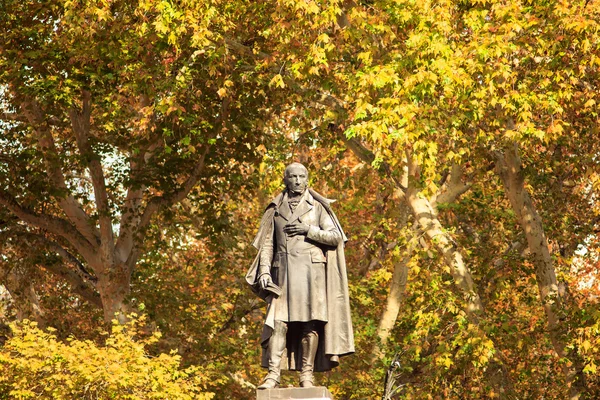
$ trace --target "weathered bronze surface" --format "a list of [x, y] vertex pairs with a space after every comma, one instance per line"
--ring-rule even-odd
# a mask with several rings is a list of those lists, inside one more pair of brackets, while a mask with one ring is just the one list
[[300, 370], [300, 387], [313, 387], [313, 373], [330, 370], [339, 364], [339, 357], [354, 353], [354, 343], [350, 312], [344, 248], [346, 238], [338, 220], [330, 206], [332, 202], [308, 187], [308, 170], [297, 162], [286, 167], [284, 178], [286, 189], [269, 204], [263, 216], [258, 233], [253, 243], [258, 253], [246, 277], [254, 292], [268, 303], [267, 313], [261, 341], [263, 352], [261, 365], [269, 370], [259, 389], [270, 389], [279, 386], [281, 369]]

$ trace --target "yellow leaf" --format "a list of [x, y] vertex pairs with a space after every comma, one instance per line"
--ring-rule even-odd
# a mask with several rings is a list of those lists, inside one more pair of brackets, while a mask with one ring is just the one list
[[281, 74], [276, 74], [271, 80], [269, 83], [269, 86], [273, 86], [283, 88], [285, 87], [285, 85], [282, 77]]
[[591, 375], [596, 374], [597, 369], [596, 365], [592, 362], [591, 363], [585, 366], [583, 370], [584, 373], [593, 374]]
[[589, 350], [590, 346], [591, 348], [591, 343], [587, 340], [586, 340], [582, 343], [581, 347], [586, 351]]
[[444, 366], [447, 368], [449, 368], [453, 363], [453, 361], [449, 358], [445, 358], [443, 362]]

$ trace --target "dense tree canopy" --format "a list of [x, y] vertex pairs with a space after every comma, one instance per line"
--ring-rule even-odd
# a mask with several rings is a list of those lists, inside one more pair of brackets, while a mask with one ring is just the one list
[[[0, 350], [0, 397], [110, 396], [194, 398], [251, 398], [262, 373], [258, 365], [263, 305], [244, 285], [243, 274], [254, 256], [250, 243], [265, 205], [282, 189], [282, 169], [291, 161], [303, 162], [311, 173], [311, 186], [337, 201], [334, 207], [348, 236], [347, 255], [357, 355], [318, 379], [340, 399], [391, 398], [597, 398], [600, 393], [600, 320], [597, 283], [600, 175], [597, 107], [600, 83], [600, 4], [595, 1], [336, 1], [194, 1], [2, 0], [0, 10], [0, 281], [4, 288], [2, 321], [34, 320], [2, 330], [7, 341]], [[112, 373], [94, 366], [100, 360], [119, 360], [113, 376], [128, 382], [113, 387], [96, 384]], [[37, 373], [53, 385], [22, 386]], [[70, 393], [59, 382], [75, 382]], [[145, 314], [140, 322], [130, 311]], [[83, 347], [90, 357], [78, 358]]]

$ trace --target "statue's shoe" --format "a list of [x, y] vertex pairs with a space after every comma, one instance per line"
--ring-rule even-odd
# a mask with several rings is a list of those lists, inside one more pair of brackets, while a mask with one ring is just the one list
[[307, 388], [314, 387], [314, 385], [312, 381], [310, 380], [304, 380], [300, 382], [300, 386], [304, 388]]
[[267, 389], [271, 389], [275, 388], [279, 386], [279, 381], [278, 383], [275, 379], [269, 378], [265, 378], [265, 379], [261, 385], [257, 387], [257, 389], [262, 390]]

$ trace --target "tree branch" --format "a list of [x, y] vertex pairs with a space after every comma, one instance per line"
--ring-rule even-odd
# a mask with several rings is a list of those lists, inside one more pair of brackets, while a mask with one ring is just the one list
[[129, 187], [122, 209], [122, 215], [120, 221], [119, 235], [115, 249], [116, 254], [120, 262], [125, 262], [129, 256], [134, 244], [134, 228], [138, 226], [141, 219], [139, 213], [141, 205], [144, 187], [142, 187], [135, 189]]
[[452, 169], [450, 173], [450, 179], [439, 189], [441, 190], [445, 189], [442, 193], [438, 194], [436, 198], [433, 202], [434, 209], [439, 203], [452, 203], [459, 197], [466, 192], [471, 188], [472, 184], [466, 184], [462, 182], [462, 167], [458, 164], [453, 164]]
[[13, 113], [5, 111], [1, 111], [0, 114], [0, 120], [5, 121], [19, 122], [22, 120], [21, 119], [18, 113]]
[[91, 265], [90, 260], [94, 260], [96, 256], [96, 249], [72, 224], [65, 220], [57, 217], [44, 214], [39, 214], [20, 205], [14, 198], [4, 191], [0, 189], [0, 204], [5, 206], [13, 213], [23, 221], [54, 234], [62, 237], [68, 241]]
[[89, 273], [81, 262], [72, 254], [59, 244], [42, 235], [29, 232], [11, 230], [4, 232], [2, 236], [18, 236], [22, 237], [24, 242], [27, 246], [31, 247], [36, 243], [56, 253], [63, 259], [65, 263], [73, 265], [75, 269], [67, 268], [63, 263], [49, 262], [42, 262], [38, 264], [55, 275], [68, 282], [72, 287], [73, 291], [98, 308], [102, 308], [102, 304], [100, 296], [94, 289], [94, 284], [98, 279]]
[[[141, 217], [137, 230], [140, 231], [146, 228], [154, 214], [161, 209], [176, 204], [185, 198], [197, 183], [204, 169], [206, 157], [211, 145], [207, 143], [205, 146], [200, 158], [191, 174], [180, 189], [166, 196], [156, 197], [149, 201]], [[226, 98], [221, 104], [220, 112], [215, 122], [214, 137], [220, 132], [228, 114], [230, 100]]]
[[53, 274], [67, 281], [72, 287], [73, 291], [91, 304], [100, 309], [104, 308], [103, 307], [100, 295], [91, 288], [89, 284], [82, 279], [76, 272], [64, 266], [64, 264], [58, 263], [43, 263], [41, 266]]
[[[116, 254], [120, 262], [126, 262], [130, 257], [134, 244], [134, 238], [135, 230], [139, 225], [141, 219], [140, 210], [142, 200], [145, 186], [141, 185], [138, 188], [129, 187], [121, 212], [121, 217], [119, 235], [115, 249]], [[130, 160], [131, 178], [135, 177], [140, 165], [145, 165], [151, 158], [153, 154], [163, 143], [160, 136], [156, 135], [154, 139], [144, 151], [140, 152], [139, 158]]]
[[[252, 48], [230, 38], [225, 38], [224, 41], [227, 48], [234, 51], [239, 54], [253, 59], [266, 60], [271, 59], [273, 56], [267, 53], [256, 51]], [[321, 90], [316, 90], [316, 94], [320, 97], [315, 102], [332, 108], [341, 109], [345, 109], [345, 103], [341, 100], [330, 94], [322, 92]], [[287, 76], [283, 78], [289, 87], [299, 86], [293, 78]], [[273, 65], [269, 70], [277, 74], [282, 74], [282, 68], [274, 63]], [[310, 89], [300, 88], [300, 92], [306, 92]]]
[[[43, 267], [55, 275], [63, 279], [69, 283], [75, 293], [76, 293], [91, 304], [101, 309], [103, 308], [101, 297], [88, 282], [93, 279], [97, 280], [96, 278], [90, 275], [76, 257], [71, 254], [55, 242], [48, 242], [49, 247], [61, 256], [65, 262], [72, 264], [78, 267], [78, 272], [68, 268], [67, 269], [63, 263], [45, 263], [41, 266]], [[80, 274], [85, 275], [89, 277], [87, 281]]]
[[225, 38], [224, 40], [227, 47], [232, 50], [236, 51], [237, 53], [254, 59], [258, 58], [263, 59], [269, 58], [271, 56], [269, 54], [262, 52], [256, 52], [250, 47], [229, 38]]
[[205, 147], [199, 160], [191, 174], [182, 186], [177, 190], [166, 196], [156, 197], [149, 201], [143, 213], [138, 226], [138, 230], [145, 229], [149, 223], [153, 215], [159, 210], [177, 203], [185, 198], [197, 183], [204, 169], [206, 156], [210, 148], [208, 144]]
[[78, 276], [91, 282], [96, 283], [98, 279], [97, 277], [92, 275], [79, 260], [79, 259], [65, 249], [57, 243], [46, 238], [40, 235], [38, 235], [39, 238], [44, 240], [44, 241], [50, 249], [54, 251], [61, 256], [65, 262], [69, 263], [75, 266], [77, 271]]
[[99, 219], [101, 244], [102, 251], [105, 261], [108, 265], [112, 265], [111, 259], [114, 258], [114, 237], [105, 180], [103, 169], [100, 160], [99, 156], [94, 153], [89, 143], [88, 137], [90, 129], [91, 103], [91, 93], [85, 89], [82, 93], [82, 105], [81, 112], [72, 107], [69, 112], [72, 127], [76, 140], [78, 148], [83, 158], [87, 161], [87, 165], [91, 176]]
[[239, 321], [247, 315], [251, 313], [255, 310], [260, 309], [262, 306], [261, 302], [255, 301], [252, 302], [249, 307], [242, 308], [241, 310], [237, 310], [238, 298], [236, 297], [234, 304], [234, 308], [229, 319], [227, 320], [219, 330], [219, 333], [222, 333], [228, 329], [230, 329], [233, 325]]
[[44, 327], [46, 323], [43, 310], [39, 303], [39, 298], [33, 286], [33, 283], [29, 275], [29, 270], [25, 268], [17, 268], [15, 265], [0, 261], [0, 280], [2, 284], [8, 292], [13, 300], [17, 313], [17, 318], [20, 322], [24, 319], [28, 319], [36, 321], [40, 327]]
[[45, 120], [44, 116], [40, 107], [35, 100], [28, 100], [22, 103], [22, 109], [30, 125], [33, 127], [38, 139], [38, 146], [42, 153], [47, 170], [47, 174], [54, 186], [66, 195], [59, 197], [55, 197], [59, 205], [69, 219], [90, 244], [95, 245], [99, 244], [99, 234], [93, 225], [88, 215], [86, 214], [81, 205], [72, 195], [66, 184], [65, 177], [61, 169], [57, 149], [49, 127]]
[[[371, 164], [375, 160], [375, 156], [372, 151], [365, 147], [358, 139], [354, 138], [348, 138], [342, 133], [339, 135], [342, 140], [355, 155], [364, 162]], [[388, 163], [382, 162], [381, 165], [382, 168], [386, 174], [403, 193], [406, 193], [407, 187], [403, 184], [401, 180], [396, 177], [392, 174], [392, 170]]]
[[467, 303], [467, 312], [473, 320], [477, 320], [477, 315], [483, 308], [480, 297], [476, 291], [471, 273], [463, 258], [461, 253], [456, 243], [452, 237], [443, 227], [437, 216], [437, 211], [426, 197], [421, 196], [420, 189], [413, 184], [418, 180], [419, 166], [417, 162], [407, 149], [407, 158], [408, 172], [410, 176], [409, 185], [406, 195], [407, 202], [411, 209], [416, 221], [421, 227], [431, 243], [443, 257], [446, 263], [451, 270], [454, 278], [455, 283], [462, 291]]

